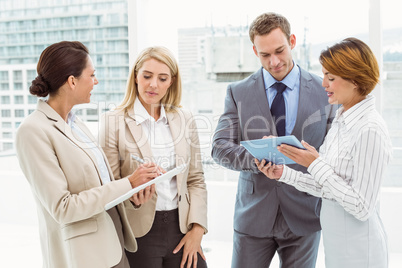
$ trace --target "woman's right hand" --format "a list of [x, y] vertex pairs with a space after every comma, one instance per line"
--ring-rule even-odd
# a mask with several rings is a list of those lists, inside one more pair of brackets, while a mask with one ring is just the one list
[[153, 179], [158, 176], [161, 172], [164, 173], [164, 170], [154, 163], [145, 163], [138, 166], [138, 167], [128, 178], [133, 188], [137, 187]]

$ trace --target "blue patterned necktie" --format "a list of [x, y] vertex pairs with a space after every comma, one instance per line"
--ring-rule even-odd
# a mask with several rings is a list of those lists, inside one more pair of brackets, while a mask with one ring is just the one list
[[286, 134], [286, 114], [285, 103], [284, 99], [283, 94], [286, 88], [286, 85], [280, 82], [276, 82], [273, 86], [274, 89], [276, 89], [277, 93], [272, 103], [271, 108], [271, 113], [273, 117], [276, 127], [278, 136], [285, 136]]

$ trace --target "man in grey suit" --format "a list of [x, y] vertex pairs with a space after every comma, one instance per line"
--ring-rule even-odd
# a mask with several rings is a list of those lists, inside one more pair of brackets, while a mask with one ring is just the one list
[[[267, 178], [260, 172], [254, 162], [254, 157], [238, 144], [243, 140], [261, 139], [265, 136], [294, 135], [300, 140], [304, 140], [316, 148], [321, 145], [333, 119], [336, 108], [328, 104], [328, 99], [319, 77], [304, 70], [294, 63], [291, 52], [296, 43], [296, 37], [290, 32], [290, 25], [285, 17], [274, 13], [267, 13], [261, 15], [254, 20], [249, 30], [254, 52], [261, 62], [262, 68], [247, 78], [228, 86], [224, 112], [219, 120], [213, 141], [212, 156], [216, 162], [230, 169], [240, 171], [235, 209], [232, 264], [232, 268], [260, 268], [269, 266], [276, 251], [281, 261], [281, 267], [298, 267], [302, 268], [315, 267], [321, 230], [319, 219], [321, 200], [308, 194], [300, 192], [293, 187]], [[272, 110], [276, 95], [283, 95], [284, 103], [283, 114], [284, 122]], [[276, 81], [285, 84], [283, 94], [276, 90]], [[295, 169], [306, 172], [305, 168], [299, 165], [290, 165]], [[281, 127], [280, 121], [284, 123]]]

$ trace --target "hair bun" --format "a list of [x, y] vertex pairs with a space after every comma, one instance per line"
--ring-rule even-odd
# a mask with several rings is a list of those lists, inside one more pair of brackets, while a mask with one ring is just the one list
[[50, 88], [48, 84], [44, 79], [42, 75], [38, 75], [32, 82], [32, 83], [29, 89], [31, 94], [40, 97], [46, 97], [50, 92]]

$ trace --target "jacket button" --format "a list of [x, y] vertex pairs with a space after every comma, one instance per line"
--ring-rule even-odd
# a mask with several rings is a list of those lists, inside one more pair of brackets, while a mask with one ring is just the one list
[[181, 200], [181, 194], [179, 197], [179, 203]]

